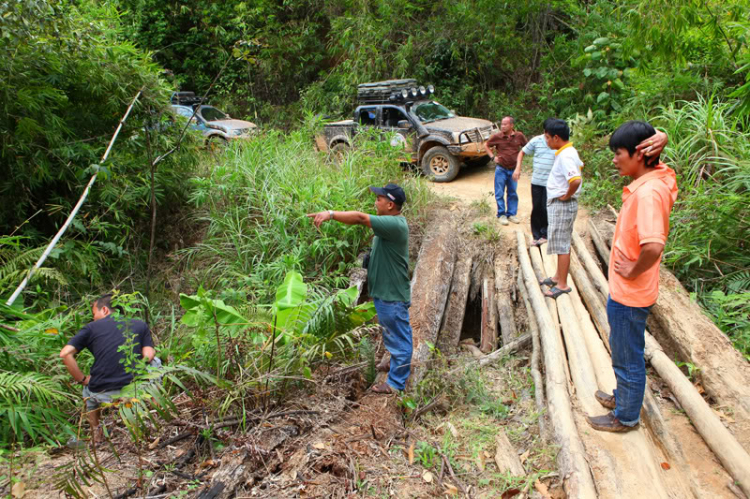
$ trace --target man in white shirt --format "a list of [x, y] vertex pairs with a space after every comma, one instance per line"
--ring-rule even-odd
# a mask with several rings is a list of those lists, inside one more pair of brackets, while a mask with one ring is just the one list
[[578, 209], [577, 199], [581, 188], [582, 178], [580, 168], [584, 165], [570, 140], [570, 130], [565, 120], [551, 119], [545, 122], [545, 139], [549, 148], [555, 151], [555, 160], [547, 180], [547, 206], [549, 223], [548, 230], [548, 243], [547, 254], [558, 256], [557, 269], [555, 276], [545, 278], [540, 284], [551, 287], [544, 295], [555, 299], [562, 294], [569, 293], [571, 289], [567, 282], [568, 272], [570, 264], [570, 252], [572, 233]]

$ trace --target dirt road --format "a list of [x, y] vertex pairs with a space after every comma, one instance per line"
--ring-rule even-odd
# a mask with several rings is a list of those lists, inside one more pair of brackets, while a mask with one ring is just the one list
[[[435, 183], [431, 184], [433, 191], [441, 195], [454, 198], [460, 202], [468, 204], [483, 201], [488, 203], [492, 214], [496, 214], [496, 202], [494, 196], [494, 167], [489, 167], [465, 168], [454, 181], [447, 183]], [[525, 232], [530, 233], [530, 216], [532, 207], [531, 196], [531, 172], [525, 168], [520, 177], [517, 190], [519, 197], [518, 217]], [[580, 231], [584, 230], [589, 216], [586, 209], [579, 206], [579, 210], [575, 225], [576, 229]], [[511, 235], [519, 225], [513, 224], [503, 226], [497, 225]]]

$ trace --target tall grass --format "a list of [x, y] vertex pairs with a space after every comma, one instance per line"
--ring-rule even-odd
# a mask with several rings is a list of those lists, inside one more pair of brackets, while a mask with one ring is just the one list
[[196, 222], [207, 225], [204, 241], [184, 251], [197, 278], [206, 288], [241, 289], [248, 300], [267, 300], [288, 271], [300, 271], [308, 282], [328, 288], [339, 288], [345, 285], [347, 271], [355, 265], [358, 254], [369, 245], [371, 231], [363, 227], [354, 227], [336, 223], [324, 223], [318, 231], [305, 214], [325, 210], [355, 210], [374, 213], [374, 197], [368, 186], [397, 182], [404, 186], [408, 198], [403, 214], [412, 222], [421, 219], [430, 194], [424, 180], [404, 169], [399, 160], [399, 151], [374, 136], [363, 137], [352, 151], [338, 161], [314, 149], [311, 128], [306, 127], [289, 135], [273, 131], [257, 138], [240, 149], [228, 149], [204, 177], [195, 179], [192, 200], [202, 211]]

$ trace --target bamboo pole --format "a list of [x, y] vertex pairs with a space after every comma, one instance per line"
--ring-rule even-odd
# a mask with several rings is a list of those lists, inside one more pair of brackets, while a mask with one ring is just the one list
[[516, 230], [519, 262], [531, 305], [538, 322], [546, 370], [545, 371], [549, 412], [556, 441], [560, 448], [557, 459], [564, 482], [564, 488], [569, 497], [588, 499], [597, 497], [597, 491], [586, 458], [586, 454], [575, 424], [568, 387], [568, 380], [564, 369], [565, 355], [558, 340], [555, 326], [532, 268], [523, 233], [521, 230]]
[[[77, 203], [71, 212], [63, 225], [58, 231], [41, 256], [27, 274], [6, 303], [10, 307], [22, 292], [35, 272], [40, 268], [64, 233], [65, 233], [85, 201], [98, 175], [99, 169], [97, 167], [90, 179]], [[105, 151], [100, 163], [104, 163], [107, 159], [112, 148], [117, 138], [133, 107], [145, 88], [141, 87], [129, 105], [124, 115], [121, 119]]]

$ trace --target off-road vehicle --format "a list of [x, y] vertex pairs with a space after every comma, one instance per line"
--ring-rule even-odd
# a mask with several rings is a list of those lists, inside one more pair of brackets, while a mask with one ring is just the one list
[[438, 182], [449, 182], [457, 176], [461, 167], [486, 164], [489, 159], [483, 146], [491, 135], [499, 131], [497, 125], [488, 120], [458, 116], [431, 98], [435, 92], [434, 86], [420, 86], [414, 79], [404, 79], [362, 84], [358, 86], [358, 104], [352, 119], [330, 123], [325, 126], [323, 135], [316, 137], [316, 144], [319, 149], [340, 155], [353, 145], [353, 137], [364, 130], [371, 129], [391, 133], [391, 144], [405, 149], [405, 160], [420, 166], [425, 174]]
[[194, 92], [173, 92], [171, 99], [171, 105], [177, 115], [191, 120], [191, 128], [200, 131], [205, 138], [206, 143], [209, 147], [226, 143], [235, 140], [249, 139], [257, 130], [257, 125], [251, 122], [232, 118], [215, 107], [202, 104], [200, 98], [195, 96]]

